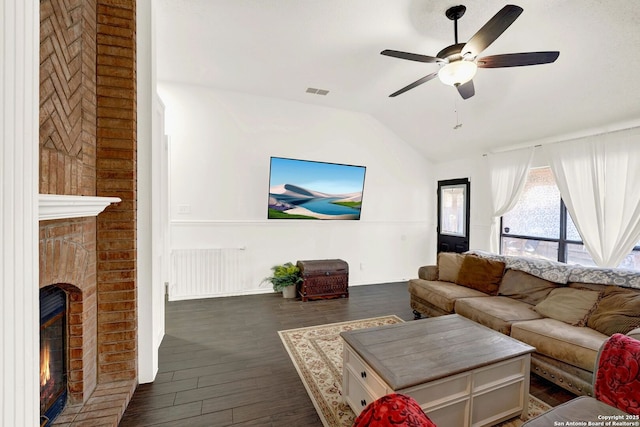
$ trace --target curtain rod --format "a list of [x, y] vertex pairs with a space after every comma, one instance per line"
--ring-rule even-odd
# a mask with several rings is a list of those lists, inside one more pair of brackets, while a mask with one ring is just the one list
[[637, 129], [640, 130], [640, 125], [637, 120], [626, 124], [627, 124], [627, 127], [620, 127], [616, 129], [604, 130], [600, 129], [596, 130], [592, 129], [593, 133], [589, 133], [578, 135], [576, 133], [570, 134], [566, 134], [555, 139], [551, 139], [544, 142], [539, 142], [533, 145], [529, 143], [525, 145], [507, 147], [504, 149], [498, 149], [495, 151], [487, 153], [483, 153], [482, 156], [485, 157], [489, 154], [494, 154], [530, 148], [535, 148], [550, 144], [573, 141], [577, 140], [601, 135], [605, 135], [623, 131], [629, 131]]
[[508, 152], [513, 151], [522, 150], [530, 148], [537, 148], [542, 146], [542, 144], [538, 144], [534, 145], [530, 145], [517, 148], [509, 149], [502, 150], [489, 153], [483, 153], [481, 156], [486, 157], [490, 154], [495, 154]]

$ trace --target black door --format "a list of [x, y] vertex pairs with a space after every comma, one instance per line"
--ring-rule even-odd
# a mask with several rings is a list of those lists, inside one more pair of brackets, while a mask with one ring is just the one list
[[469, 250], [469, 233], [470, 217], [469, 213], [470, 197], [470, 183], [467, 178], [448, 180], [438, 182], [438, 201], [437, 252], [454, 252], [461, 253]]

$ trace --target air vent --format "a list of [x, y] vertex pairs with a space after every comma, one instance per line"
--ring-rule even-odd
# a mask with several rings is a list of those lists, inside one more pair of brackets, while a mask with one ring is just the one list
[[329, 92], [329, 90], [320, 89], [314, 88], [307, 88], [306, 93], [321, 95], [323, 96], [328, 94]]

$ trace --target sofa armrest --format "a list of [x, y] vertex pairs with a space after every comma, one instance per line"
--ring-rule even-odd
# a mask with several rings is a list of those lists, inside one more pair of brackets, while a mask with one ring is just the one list
[[420, 279], [433, 281], [438, 280], [438, 267], [435, 265], [430, 265], [426, 266], [423, 266], [419, 268], [418, 272], [418, 276]]
[[640, 340], [640, 327], [639, 327], [627, 332], [626, 336], [627, 335], [638, 340]]

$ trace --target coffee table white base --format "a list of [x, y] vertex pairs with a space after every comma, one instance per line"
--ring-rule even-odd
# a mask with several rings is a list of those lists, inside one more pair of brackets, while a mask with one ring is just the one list
[[516, 416], [526, 417], [529, 389], [530, 353], [454, 375], [404, 389], [394, 390], [345, 342], [343, 357], [343, 393], [345, 400], [358, 416], [369, 403], [385, 395], [396, 392], [410, 396], [418, 402], [423, 410], [437, 426], [456, 427], [473, 427], [490, 426]]

